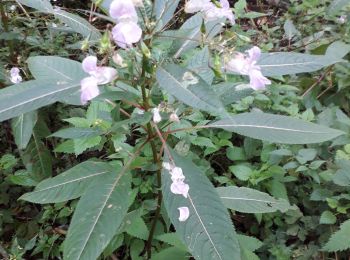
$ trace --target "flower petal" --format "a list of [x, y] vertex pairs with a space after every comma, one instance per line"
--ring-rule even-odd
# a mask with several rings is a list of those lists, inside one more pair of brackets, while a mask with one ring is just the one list
[[87, 56], [82, 62], [82, 67], [85, 72], [90, 74], [96, 71], [97, 69], [97, 57], [93, 56]]
[[176, 181], [171, 184], [170, 189], [172, 193], [182, 195], [186, 198], [188, 197], [189, 187], [190, 186], [182, 181]]
[[134, 22], [122, 22], [113, 27], [112, 31], [112, 35], [115, 42], [118, 46], [125, 49], [129, 47], [134, 43], [138, 42], [141, 38], [142, 34], [142, 31], [138, 24]]
[[260, 58], [261, 54], [261, 49], [259, 47], [255, 46], [253, 47], [247, 51], [247, 52], [249, 56], [249, 60], [250, 58], [251, 62], [252, 62], [256, 61], [255, 62]]
[[157, 123], [161, 122], [162, 118], [161, 117], [160, 112], [158, 108], [154, 108], [152, 109], [153, 117], [153, 122], [156, 123]]
[[81, 102], [82, 104], [86, 104], [87, 102], [88, 101], [94, 98], [99, 95], [100, 92], [99, 92], [97, 80], [95, 77], [87, 77], [82, 80], [81, 81]]
[[185, 175], [184, 177], [183, 172], [181, 168], [179, 167], [174, 167], [170, 172], [172, 181], [175, 182], [183, 182], [185, 179]]
[[204, 10], [210, 3], [210, 0], [190, 0], [186, 2], [185, 7], [185, 12], [188, 13], [193, 13]]
[[97, 70], [90, 74], [97, 79], [97, 84], [100, 85], [106, 84], [109, 83], [115, 79], [118, 75], [117, 70], [111, 67], [98, 67]]
[[243, 75], [248, 75], [249, 69], [251, 65], [249, 60], [241, 53], [237, 53], [234, 57], [234, 58], [229, 61], [225, 66], [225, 68], [227, 71], [237, 73]]
[[112, 18], [117, 20], [117, 22], [128, 21], [138, 22], [138, 18], [136, 10], [133, 1], [129, 0], [115, 0], [111, 3], [109, 11], [110, 15]]
[[250, 82], [250, 86], [255, 90], [261, 90], [266, 88], [265, 84], [266, 85], [270, 85], [271, 83], [271, 81], [265, 77], [263, 75], [259, 69], [253, 69], [249, 72]]
[[189, 208], [187, 207], [179, 207], [178, 209], [180, 214], [178, 220], [181, 222], [183, 222], [187, 220], [189, 216]]

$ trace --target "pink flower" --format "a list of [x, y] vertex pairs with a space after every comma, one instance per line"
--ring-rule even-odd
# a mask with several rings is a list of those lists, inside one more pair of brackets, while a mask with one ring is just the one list
[[20, 72], [19, 68], [15, 67], [13, 67], [12, 69], [11, 67], [10, 74], [10, 80], [13, 84], [17, 84], [21, 82], [22, 82], [22, 77], [20, 76]]
[[176, 181], [171, 184], [170, 189], [172, 193], [182, 195], [186, 198], [188, 197], [189, 187], [190, 186], [182, 181]]
[[133, 1], [129, 0], [115, 0], [111, 3], [110, 7], [110, 11], [109, 9], [110, 16], [118, 22], [129, 21], [137, 22], [138, 18], [136, 10]]
[[183, 172], [181, 168], [179, 167], [174, 167], [174, 168], [170, 170], [171, 178], [173, 182], [183, 182], [185, 179], [185, 175], [184, 177]]
[[130, 22], [121, 22], [114, 26], [112, 30], [112, 35], [115, 42], [118, 46], [125, 49], [132, 46], [133, 43], [137, 43], [141, 38], [142, 36], [142, 31], [138, 24], [132, 21], [128, 21]]
[[98, 85], [101, 85], [109, 83], [114, 80], [117, 76], [117, 72], [114, 68], [102, 66], [97, 66], [97, 58], [94, 56], [88, 56], [83, 60], [82, 65], [83, 70], [91, 76], [87, 77], [81, 80], [81, 100], [82, 104], [86, 104], [90, 100], [99, 95]]
[[187, 207], [180, 207], [178, 208], [179, 212], [179, 216], [178, 220], [181, 222], [183, 222], [187, 220], [189, 216], [189, 208]]
[[248, 75], [250, 79], [250, 86], [255, 90], [265, 89], [265, 86], [271, 84], [270, 80], [263, 76], [260, 66], [256, 65], [257, 62], [260, 57], [261, 53], [261, 49], [255, 46], [246, 52], [249, 55], [245, 55], [242, 53], [237, 53], [234, 58], [229, 61], [225, 66], [226, 70], [232, 72], [237, 73], [243, 75]]

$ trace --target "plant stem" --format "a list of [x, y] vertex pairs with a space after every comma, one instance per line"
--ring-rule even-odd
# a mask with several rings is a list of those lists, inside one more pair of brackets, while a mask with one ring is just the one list
[[[4, 2], [2, 1], [0, 1], [0, 13], [1, 19], [4, 29], [5, 32], [9, 32], [8, 21], [8, 17], [5, 11], [4, 4]], [[11, 62], [15, 62], [14, 50], [13, 41], [11, 40], [9, 40], [9, 51], [10, 55], [9, 55]]]

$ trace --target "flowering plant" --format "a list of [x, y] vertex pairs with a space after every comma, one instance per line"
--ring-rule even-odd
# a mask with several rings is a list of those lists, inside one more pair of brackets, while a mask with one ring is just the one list
[[[234, 133], [269, 142], [292, 144], [318, 143], [331, 140], [343, 134], [340, 130], [286, 116], [271, 114], [255, 109], [250, 112], [240, 114], [230, 108], [230, 104], [256, 91], [267, 91], [270, 86], [278, 87], [280, 78], [285, 75], [314, 71], [341, 61], [341, 55], [313, 55], [297, 53], [263, 53], [258, 46], [235, 46], [235, 40], [227, 40], [223, 35], [229, 31], [238, 40], [234, 14], [227, 0], [189, 0], [183, 3], [178, 0], [139, 1], [129, 0], [97, 1], [96, 5], [107, 15], [98, 15], [115, 24], [106, 26], [104, 36], [88, 22], [63, 10], [52, 7], [49, 1], [23, 1], [23, 4], [54, 15], [84, 37], [82, 63], [55, 56], [43, 56], [31, 57], [28, 61], [29, 70], [35, 79], [23, 82], [18, 68], [12, 69], [9, 78], [14, 85], [0, 91], [0, 120], [6, 120], [57, 102], [88, 107], [87, 116], [65, 119], [74, 126], [68, 127], [51, 134], [52, 138], [68, 139], [55, 148], [59, 152], [73, 153], [77, 156], [86, 151], [98, 150], [107, 147], [109, 154], [89, 159], [51, 178], [42, 180], [33, 191], [22, 195], [21, 200], [42, 204], [63, 202], [80, 198], [70, 224], [64, 246], [64, 259], [97, 259], [115, 238], [127, 230], [129, 218], [140, 220], [143, 213], [133, 205], [135, 200], [142, 198], [150, 213], [146, 216], [152, 219], [150, 227], [146, 231], [144, 252], [149, 259], [157, 249], [154, 240], [156, 232], [163, 234], [172, 233], [177, 252], [193, 255], [195, 259], [240, 259], [243, 252], [250, 251], [235, 230], [227, 209], [248, 212], [249, 202], [243, 206], [237, 201], [242, 191], [233, 186], [215, 188], [203, 169], [197, 166], [198, 154], [186, 148], [186, 141], [197, 137], [196, 133], [200, 131], [218, 131]], [[296, 208], [285, 201], [281, 202], [283, 208], [271, 206], [269, 201], [261, 203], [262, 209], [252, 213], [263, 213]], [[140, 175], [145, 184], [137, 186], [133, 181], [134, 175]], [[328, 48], [336, 48], [342, 42], [336, 42]], [[217, 147], [211, 147], [207, 153], [213, 153]]]

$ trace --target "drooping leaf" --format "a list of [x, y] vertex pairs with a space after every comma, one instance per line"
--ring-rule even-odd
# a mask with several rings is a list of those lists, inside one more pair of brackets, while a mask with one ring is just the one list
[[57, 19], [66, 24], [72, 29], [76, 32], [81, 34], [82, 35], [86, 38], [88, 38], [92, 41], [98, 41], [101, 37], [101, 36], [100, 32], [87, 21], [79, 16], [74, 14], [69, 13], [61, 9], [54, 9], [53, 13]]
[[[344, 44], [343, 48], [337, 48], [338, 52], [337, 55], [332, 55], [329, 53], [325, 55], [315, 55], [299, 53], [287, 52], [262, 53], [261, 57], [258, 61], [258, 64], [261, 68], [262, 73], [266, 76], [278, 76], [301, 73], [311, 72], [319, 70], [323, 68], [331, 65], [335, 63], [343, 61], [342, 58], [349, 52], [349, 48], [344, 48], [345, 44]], [[339, 45], [339, 42], [335, 42], [334, 45]], [[331, 44], [328, 48], [334, 48]]]
[[73, 82], [76, 81], [81, 82], [79, 81], [88, 75], [83, 71], [81, 63], [76, 61], [56, 56], [34, 56], [36, 57], [31, 57], [27, 59], [28, 67], [31, 73], [36, 79], [41, 80], [53, 80]]
[[343, 134], [343, 132], [338, 130], [332, 129], [325, 126], [312, 123], [286, 116], [269, 114], [258, 112], [251, 112], [232, 116], [229, 118], [217, 121], [206, 126], [207, 127], [212, 127], [221, 128], [225, 130], [230, 131], [246, 136], [257, 139], [265, 140], [271, 142], [292, 144], [318, 143], [333, 139]]
[[330, 252], [342, 251], [346, 250], [350, 248], [350, 242], [349, 238], [350, 234], [350, 220], [346, 221], [340, 225], [340, 230], [339, 230], [332, 234], [332, 235], [329, 240], [325, 245], [323, 248], [323, 250]]
[[179, 0], [170, 0], [172, 1], [166, 0], [155, 0], [154, 7], [156, 17], [158, 24], [157, 28], [161, 29], [162, 28], [173, 18], [173, 15], [179, 3]]
[[42, 12], [49, 12], [53, 11], [53, 7], [50, 2], [49, 0], [18, 0], [20, 3], [27, 6], [38, 10]]
[[73, 128], [68, 128], [62, 129], [50, 135], [52, 137], [68, 138], [73, 139], [83, 138], [99, 136], [99, 135], [103, 134], [103, 131], [99, 128], [87, 128], [75, 127], [71, 127]]
[[283, 199], [276, 199], [268, 194], [253, 189], [242, 187], [230, 186], [228, 187], [220, 187], [216, 189], [223, 203], [226, 207], [240, 212], [249, 213], [263, 213], [274, 212], [278, 211], [285, 212], [290, 209], [292, 210], [297, 208], [289, 204], [289, 202]]
[[78, 89], [79, 83], [74, 82], [72, 83], [64, 81], [33, 80], [22, 83], [17, 84], [0, 90], [0, 122], [20, 115], [27, 112], [33, 111], [39, 108], [53, 103], [62, 99], [63, 97], [68, 96], [73, 93]]
[[35, 203], [45, 204], [46, 203], [57, 203], [62, 202], [80, 197], [84, 193], [86, 189], [91, 183], [94, 179], [99, 178], [104, 178], [109, 175], [113, 173], [113, 170], [109, 164], [89, 161], [80, 164], [64, 172], [53, 178], [47, 179], [43, 181], [38, 184], [33, 192], [26, 193], [20, 197], [20, 199], [28, 201]]
[[131, 189], [130, 184], [131, 180], [130, 176], [122, 170], [118, 173], [114, 171], [113, 174], [98, 179], [93, 182], [79, 201], [72, 219], [64, 245], [64, 259], [71, 260], [95, 260], [103, 251], [114, 236], [127, 212], [128, 206], [128, 199]]
[[186, 80], [185, 73], [191, 73], [186, 70], [174, 64], [170, 64], [165, 67], [158, 68], [156, 76], [160, 87], [164, 89], [179, 100], [190, 106], [210, 112], [217, 114], [221, 114], [225, 110], [220, 100], [210, 86], [194, 73], [192, 74], [198, 82], [191, 84]]
[[21, 115], [16, 118], [12, 119], [11, 125], [16, 144], [19, 149], [25, 149], [27, 146], [29, 142], [33, 132], [33, 129], [37, 121], [37, 113], [36, 111], [32, 111]]
[[[181, 167], [186, 178], [185, 182], [190, 186], [189, 195], [187, 199], [182, 196], [171, 193], [170, 186], [172, 182], [169, 174], [167, 170], [162, 170], [162, 187], [164, 204], [170, 219], [175, 227], [177, 233], [184, 244], [187, 245], [189, 252], [197, 259], [209, 260], [216, 259], [240, 259], [240, 250], [236, 234], [229, 216], [217, 193], [212, 185], [203, 172], [195, 165], [190, 161], [172, 152], [172, 156], [175, 162], [176, 166]], [[178, 221], [179, 214], [178, 207], [188, 207], [190, 212], [189, 218], [183, 222]], [[164, 161], [170, 161], [166, 157]]]

